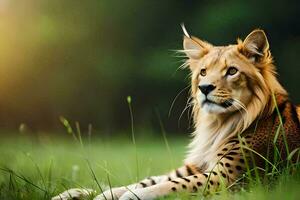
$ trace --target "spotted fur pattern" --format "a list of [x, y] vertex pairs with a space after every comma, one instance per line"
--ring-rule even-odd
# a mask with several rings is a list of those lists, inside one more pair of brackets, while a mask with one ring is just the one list
[[[245, 171], [245, 161], [249, 158], [247, 149], [243, 149], [243, 146], [247, 147], [247, 144], [251, 142], [251, 138], [246, 136], [242, 138], [233, 138], [223, 145], [221, 149], [215, 154], [218, 160], [214, 167], [211, 171], [203, 170], [197, 166], [187, 164], [177, 169], [166, 175], [150, 177], [143, 180], [136, 184], [131, 185], [127, 187], [116, 188], [112, 190], [115, 199], [152, 199], [172, 193], [184, 191], [193, 193], [197, 193], [199, 192], [205, 195], [218, 191], [220, 188], [225, 187], [235, 182], [240, 175]], [[110, 191], [106, 191], [95, 199], [113, 199]]]
[[[114, 198], [123, 200], [134, 199], [154, 199], [161, 196], [167, 195], [171, 193], [184, 191], [194, 193], [200, 193], [204, 195], [216, 192], [225, 187], [225, 188], [236, 182], [246, 170], [247, 164], [250, 169], [254, 164], [259, 167], [263, 167], [268, 163], [262, 158], [253, 152], [258, 152], [267, 155], [267, 152], [274, 152], [273, 147], [270, 143], [274, 138], [274, 130], [280, 126], [279, 118], [283, 118], [283, 127], [287, 135], [287, 139], [290, 146], [288, 147], [292, 150], [300, 146], [300, 132], [299, 119], [297, 116], [296, 107], [287, 100], [283, 102], [279, 102], [279, 108], [280, 116], [275, 110], [272, 115], [267, 118], [261, 119], [253, 123], [251, 127], [242, 134], [237, 137], [230, 138], [216, 153], [217, 161], [213, 169], [209, 171], [202, 169], [198, 166], [186, 164], [186, 165], [177, 169], [166, 175], [160, 176], [149, 177], [136, 184], [128, 186], [131, 189], [121, 188], [113, 189]], [[276, 145], [281, 151], [283, 160], [286, 159], [286, 152], [282, 151], [285, 147], [283, 143], [283, 134], [278, 139]], [[113, 199], [110, 192], [108, 191], [100, 195], [95, 199], [105, 199], [104, 195], [109, 199]], [[272, 162], [273, 155], [269, 154], [268, 162]]]

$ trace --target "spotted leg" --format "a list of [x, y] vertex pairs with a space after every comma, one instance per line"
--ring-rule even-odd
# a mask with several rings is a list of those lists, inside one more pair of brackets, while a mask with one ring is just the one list
[[127, 192], [131, 193], [136, 190], [145, 188], [169, 181], [180, 177], [190, 176], [194, 174], [196, 174], [200, 172], [198, 168], [192, 165], [186, 165], [184, 166], [179, 168], [175, 170], [174, 170], [168, 174], [159, 176], [153, 176], [145, 179], [137, 183], [126, 186], [119, 187], [108, 190], [101, 194], [97, 196], [94, 200], [102, 200], [106, 199], [108, 200], [115, 199], [115, 200], [120, 198], [123, 194]]

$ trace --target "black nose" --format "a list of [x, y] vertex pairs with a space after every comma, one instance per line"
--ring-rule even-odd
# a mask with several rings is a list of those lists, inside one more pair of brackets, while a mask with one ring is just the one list
[[202, 93], [206, 95], [208, 94], [216, 88], [217, 87], [211, 84], [206, 84], [204, 85], [199, 85], [199, 88]]

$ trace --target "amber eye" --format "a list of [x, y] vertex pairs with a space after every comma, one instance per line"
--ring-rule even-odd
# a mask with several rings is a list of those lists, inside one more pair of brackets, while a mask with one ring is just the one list
[[206, 76], [206, 69], [201, 69], [200, 72], [201, 77], [202, 76]]
[[237, 73], [238, 71], [238, 69], [234, 67], [229, 67], [226, 73], [226, 75], [231, 75], [231, 76]]

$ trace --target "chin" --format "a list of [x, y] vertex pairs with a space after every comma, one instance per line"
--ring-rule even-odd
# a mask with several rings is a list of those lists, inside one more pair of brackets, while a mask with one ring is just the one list
[[203, 111], [209, 113], [214, 114], [218, 114], [227, 113], [228, 111], [229, 110], [219, 105], [211, 103], [205, 103], [202, 107]]

